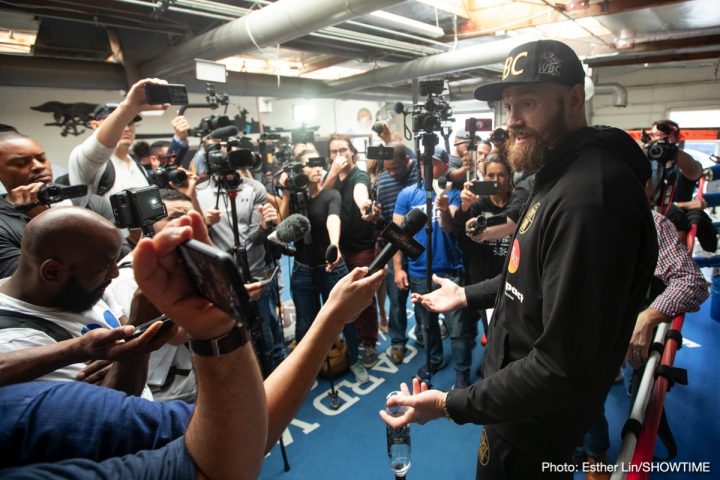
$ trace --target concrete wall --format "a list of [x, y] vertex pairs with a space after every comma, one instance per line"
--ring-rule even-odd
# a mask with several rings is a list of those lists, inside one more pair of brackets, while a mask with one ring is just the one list
[[[90, 134], [89, 130], [78, 136], [69, 135], [62, 137], [60, 127], [43, 125], [53, 121], [52, 114], [33, 111], [29, 107], [40, 105], [48, 101], [57, 101], [65, 103], [85, 102], [96, 103], [122, 100], [122, 92], [118, 91], [57, 89], [44, 88], [0, 87], [0, 123], [10, 124], [22, 132], [37, 139], [46, 150], [52, 162], [65, 168], [70, 151]], [[324, 137], [336, 132], [367, 135], [371, 134], [370, 126], [359, 124], [357, 117], [358, 111], [365, 107], [373, 117], [382, 104], [376, 102], [326, 99], [279, 99], [272, 102], [272, 113], [262, 113], [263, 123], [272, 127], [297, 128], [301, 126], [301, 122], [293, 120], [292, 112], [294, 104], [307, 103], [314, 106], [316, 113], [315, 118], [307, 122], [308, 126], [319, 125], [318, 134]], [[137, 133], [172, 133], [170, 122], [178, 107], [172, 107], [161, 116], [147, 116], [138, 125]], [[242, 108], [248, 109], [248, 120], [252, 117], [257, 121], [259, 117], [255, 97], [230, 97], [232, 103], [228, 108], [228, 114], [233, 116]], [[196, 126], [202, 117], [215, 113], [220, 113], [221, 109], [213, 111], [208, 109], [188, 109], [186, 115], [192, 126]], [[199, 103], [206, 101], [203, 95], [190, 94], [190, 102]]]

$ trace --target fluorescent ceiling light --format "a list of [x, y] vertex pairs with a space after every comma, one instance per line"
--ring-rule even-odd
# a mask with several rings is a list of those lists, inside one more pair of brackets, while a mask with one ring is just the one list
[[373, 19], [390, 26], [414, 33], [435, 38], [442, 37], [444, 33], [443, 29], [399, 15], [394, 14], [381, 10], [377, 10], [369, 14]]

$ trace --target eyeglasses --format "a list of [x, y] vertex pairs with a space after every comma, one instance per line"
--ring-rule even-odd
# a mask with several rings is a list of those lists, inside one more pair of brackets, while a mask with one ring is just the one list
[[343, 147], [336, 150], [329, 150], [329, 155], [332, 157], [338, 154], [342, 154], [343, 155], [347, 153], [348, 153], [349, 149], [348, 147]]

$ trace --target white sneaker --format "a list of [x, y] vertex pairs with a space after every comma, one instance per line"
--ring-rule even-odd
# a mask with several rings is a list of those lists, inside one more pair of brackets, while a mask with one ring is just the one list
[[369, 381], [369, 376], [366, 370], [359, 358], [354, 364], [349, 367], [354, 376], [357, 384], [363, 384]]

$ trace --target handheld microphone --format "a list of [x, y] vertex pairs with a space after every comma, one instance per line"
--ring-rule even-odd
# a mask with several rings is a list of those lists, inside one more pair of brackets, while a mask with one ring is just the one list
[[437, 181], [435, 187], [435, 192], [438, 196], [442, 195], [446, 195], [450, 191], [452, 187], [452, 183], [448, 181], [446, 177], [442, 175]]
[[376, 122], [372, 125], [371, 130], [377, 134], [379, 136], [383, 133], [385, 126], [386, 125], [382, 122], [378, 121], [379, 122]]
[[369, 266], [369, 271], [368, 276], [383, 268], [392, 258], [399, 249], [402, 253], [414, 260], [425, 251], [425, 248], [412, 237], [422, 229], [428, 219], [427, 215], [421, 210], [414, 208], [405, 216], [400, 226], [392, 222], [390, 222], [381, 234], [381, 237], [388, 242], [380, 253]]
[[332, 264], [333, 263], [337, 260], [339, 251], [338, 250], [337, 246], [333, 244], [332, 244], [328, 246], [328, 247], [325, 254], [325, 259], [328, 264]]
[[221, 127], [214, 130], [205, 138], [213, 138], [226, 139], [230, 137], [238, 134], [238, 129], [234, 126], [230, 125], [230, 126]]
[[311, 226], [309, 220], [300, 214], [292, 214], [282, 221], [267, 238], [271, 243], [282, 248], [284, 253], [288, 255], [294, 255], [296, 249], [288, 244], [292, 242], [298, 241], [310, 232]]

